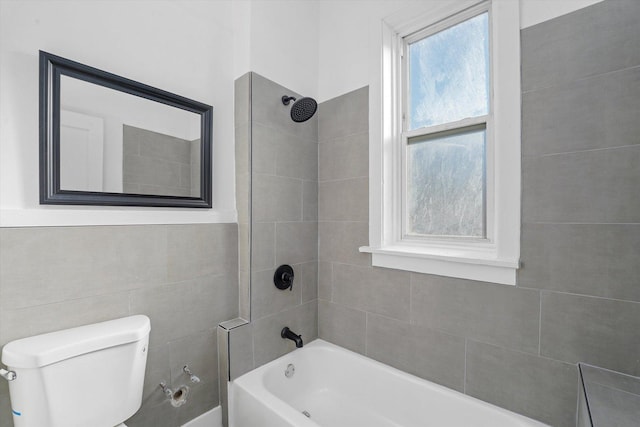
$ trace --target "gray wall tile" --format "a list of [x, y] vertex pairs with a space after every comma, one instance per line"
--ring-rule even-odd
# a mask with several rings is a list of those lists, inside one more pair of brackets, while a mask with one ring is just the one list
[[320, 221], [368, 221], [369, 215], [369, 201], [368, 197], [369, 183], [368, 178], [355, 178], [350, 179], [320, 182], [318, 185], [318, 216]]
[[[238, 315], [237, 243], [238, 233], [236, 224], [195, 224], [191, 225], [153, 225], [0, 229], [0, 299], [4, 304], [0, 305], [0, 346], [15, 339], [136, 314], [147, 314], [151, 319], [151, 336], [141, 411], [126, 423], [131, 426], [173, 426], [178, 425], [218, 405], [218, 376], [215, 368], [217, 355], [214, 332], [218, 322]], [[178, 412], [167, 402], [158, 386], [160, 381], [185, 383], [186, 379], [179, 375], [183, 361], [196, 367], [193, 371], [204, 380], [193, 387], [189, 403]], [[11, 425], [9, 411], [0, 413], [0, 425]], [[22, 290], [29, 290], [29, 296], [16, 287], [16, 280], [21, 278]], [[5, 301], [15, 301], [15, 306], [7, 306]]]
[[148, 191], [143, 191], [142, 194], [152, 194], [152, 190], [156, 192], [155, 194], [178, 196], [190, 196], [190, 191], [185, 191], [181, 188], [180, 181], [180, 176], [181, 164], [158, 159], [147, 158], [140, 156], [126, 156], [123, 162], [123, 192], [130, 192], [128, 185], [131, 184], [138, 185], [138, 188], [148, 188]]
[[276, 147], [276, 174], [284, 176], [317, 181], [318, 175], [318, 145], [316, 140], [308, 141], [300, 139], [294, 140], [289, 140], [285, 138], [280, 138]]
[[250, 286], [251, 288], [250, 279], [250, 272], [246, 271], [240, 271], [238, 276], [239, 284], [239, 317], [248, 321], [250, 318]]
[[362, 311], [346, 307], [323, 300], [318, 300], [318, 333], [320, 338], [340, 346], [364, 355], [366, 351], [366, 313]]
[[236, 174], [247, 175], [250, 171], [250, 138], [249, 140], [250, 125], [246, 124], [236, 124], [234, 131], [235, 141], [235, 170]]
[[143, 404], [140, 410], [132, 417], [126, 421], [126, 426], [131, 427], [166, 426], [174, 426], [179, 425], [177, 412], [168, 401], [166, 401], [154, 406]]
[[250, 224], [246, 223], [242, 223], [238, 222], [238, 268], [240, 272], [246, 272], [250, 270], [250, 264], [251, 260], [250, 253], [250, 243], [251, 228]]
[[137, 290], [130, 293], [129, 304], [131, 314], [147, 314], [152, 320], [152, 327], [150, 339], [150, 345], [159, 347], [180, 339], [186, 336], [210, 333], [218, 323], [238, 316], [238, 288], [235, 274], [230, 276], [208, 276], [196, 278], [186, 281], [154, 288]]
[[271, 269], [263, 271], [252, 271], [252, 278], [251, 301], [251, 313], [252, 321], [257, 320], [284, 310], [301, 304], [302, 298], [302, 287], [294, 285], [291, 290], [281, 290], [276, 287], [273, 280], [274, 274], [274, 270]]
[[640, 395], [626, 392], [595, 383], [589, 383], [587, 386], [593, 426], [636, 427], [640, 418]]
[[369, 108], [368, 93], [368, 86], [364, 87], [324, 102], [319, 105], [318, 112], [319, 119], [318, 130], [318, 141], [322, 143], [332, 139], [361, 133], [368, 132], [368, 112]]
[[303, 221], [318, 221], [318, 181], [303, 181]]
[[[251, 152], [251, 164], [250, 166], [252, 173], [272, 175], [276, 175], [276, 160], [277, 154], [275, 145], [277, 142], [277, 131], [265, 125], [258, 123], [251, 123], [251, 130], [252, 141]], [[296, 138], [295, 136], [281, 132], [280, 133], [292, 139]]]
[[593, 427], [592, 424], [586, 399], [582, 386], [579, 383], [578, 392], [578, 405], [576, 417], [576, 427]]
[[249, 174], [236, 174], [235, 180], [236, 192], [236, 207], [238, 214], [238, 223], [242, 224], [246, 224], [250, 223], [251, 209], [251, 178]]
[[[579, 395], [584, 402], [588, 401], [593, 427], [606, 426], [635, 427], [640, 419], [640, 377], [630, 376], [580, 363], [580, 370], [584, 386]], [[582, 418], [588, 418], [589, 410]], [[586, 392], [586, 398], [582, 397]]]
[[331, 140], [319, 144], [319, 181], [342, 179], [360, 177], [368, 177], [369, 155], [368, 157], [369, 143], [369, 133], [365, 132]]
[[318, 249], [316, 244], [318, 233], [318, 222], [281, 222], [276, 225], [276, 264], [296, 264], [310, 261], [314, 261], [318, 259]]
[[252, 181], [252, 219], [254, 222], [277, 221], [300, 221], [302, 217], [302, 181], [298, 179], [266, 175], [262, 175], [254, 174]]
[[[218, 367], [217, 367], [219, 374], [219, 388], [221, 412], [221, 421], [223, 426], [229, 426], [229, 409], [228, 386], [230, 377], [229, 354], [229, 337], [228, 330], [220, 324], [217, 330]], [[251, 356], [254, 354], [251, 351]]]
[[222, 226], [215, 224], [204, 224], [202, 225], [181, 225], [169, 226], [167, 240], [169, 261], [167, 265], [169, 280], [176, 281], [211, 274], [222, 274], [236, 272], [238, 268], [237, 260], [238, 256], [238, 239], [237, 226], [233, 224]]
[[637, 119], [640, 115], [640, 106], [637, 101], [640, 96], [640, 67], [637, 67], [569, 83], [564, 85], [535, 91], [523, 94], [522, 111], [523, 156], [527, 157], [583, 150], [639, 144], [640, 123]]
[[222, 321], [238, 317], [239, 313], [238, 301], [239, 297], [238, 275], [235, 271], [227, 274], [199, 277], [185, 281], [180, 284], [183, 291], [184, 309], [183, 317], [187, 326], [191, 333], [210, 330]]
[[410, 297], [410, 273], [405, 271], [368, 267], [364, 267], [341, 264], [333, 264], [333, 300], [347, 306], [365, 311], [379, 314], [401, 320], [409, 321]]
[[420, 377], [462, 392], [464, 388], [465, 339], [389, 318], [367, 313], [366, 340], [366, 348], [367, 356]]
[[561, 83], [625, 68], [640, 64], [640, 52], [633, 41], [640, 39], [640, 29], [637, 24], [640, 13], [640, 4], [635, 0], [616, 0], [603, 2], [528, 28], [523, 30], [521, 40], [522, 76], [522, 88], [524, 92], [538, 88], [556, 85]]
[[[219, 401], [218, 370], [210, 367], [218, 367], [216, 329], [212, 330], [206, 333], [186, 336], [174, 341], [170, 345], [171, 383], [174, 389], [184, 385], [188, 386], [190, 390], [186, 403], [177, 411], [178, 423], [182, 424], [215, 407]], [[201, 379], [200, 383], [192, 383], [187, 375], [182, 371], [185, 364]]]
[[633, 394], [640, 395], [640, 379], [636, 376], [632, 376], [601, 368], [581, 363], [580, 367], [585, 383], [596, 383]]
[[556, 427], [574, 427], [578, 384], [577, 367], [573, 365], [472, 341], [467, 341], [466, 373], [466, 393], [470, 395], [508, 409], [537, 419]]
[[411, 274], [411, 318], [412, 322], [453, 334], [514, 349], [537, 354], [539, 346], [539, 317], [540, 297], [538, 291], [521, 289], [510, 286], [436, 276]]
[[319, 222], [318, 226], [319, 232], [319, 260], [345, 263], [359, 265], [371, 265], [371, 257], [368, 253], [359, 253], [359, 247], [368, 245], [368, 223], [364, 222]]
[[8, 393], [8, 386], [5, 381], [5, 384], [0, 385], [0, 389], [6, 389], [6, 394], [0, 391], [0, 413], [8, 415], [0, 417], [0, 427], [13, 427], [13, 424], [11, 415], [11, 408], [10, 401]]
[[318, 307], [316, 301], [312, 301], [253, 322], [255, 361], [255, 366], [260, 366], [285, 354], [295, 349], [295, 342], [281, 338], [280, 333], [283, 328], [287, 326], [295, 333], [301, 335], [304, 342], [307, 343], [318, 337]]
[[193, 388], [191, 388], [190, 396], [186, 404], [177, 409], [177, 425], [181, 426], [199, 416], [219, 405], [212, 406], [211, 402], [219, 402], [219, 390], [215, 388], [211, 387], [202, 390], [197, 383]]
[[276, 247], [276, 224], [272, 222], [261, 223], [254, 222], [251, 227], [252, 232], [251, 236], [252, 270], [259, 270], [272, 269], [276, 267], [276, 261], [275, 257]]
[[315, 138], [311, 139], [305, 139], [275, 127], [271, 127], [262, 123], [253, 123], [252, 130], [253, 161], [252, 165], [254, 173], [261, 173], [310, 180], [317, 180], [318, 160], [318, 146]]
[[235, 379], [254, 368], [253, 328], [251, 324], [247, 324], [236, 327], [229, 330], [229, 346], [228, 353], [233, 355], [229, 368], [231, 380]]
[[143, 129], [132, 127], [134, 126], [123, 125], [123, 133], [125, 136], [125, 145], [127, 134], [132, 133], [131, 138], [136, 140], [139, 150], [140, 155], [147, 158], [162, 159], [174, 162], [178, 162], [189, 166], [191, 162], [191, 151], [190, 142], [182, 139]]
[[522, 212], [523, 222], [547, 222], [636, 223], [640, 222], [640, 198], [629, 196], [635, 194], [640, 186], [640, 145], [628, 147], [581, 152], [525, 159], [522, 165], [523, 169]]
[[295, 267], [298, 271], [296, 276], [297, 286], [302, 287], [302, 301], [303, 303], [318, 299], [318, 263], [316, 259], [315, 261], [301, 264]]
[[14, 310], [4, 309], [0, 312], [0, 337], [2, 345], [14, 340], [31, 336], [112, 319], [127, 316], [129, 311], [128, 293], [119, 292], [103, 295], [70, 300], [43, 305], [37, 305]]
[[321, 299], [330, 301], [332, 300], [333, 284], [333, 264], [329, 262], [318, 262], [318, 298]]
[[3, 228], [0, 232], [0, 307], [12, 309], [56, 302], [154, 285], [167, 279], [167, 228], [157, 226], [141, 227], [137, 226], [121, 227], [59, 227]]
[[199, 197], [201, 193], [201, 184], [200, 180], [201, 174], [201, 142], [200, 138], [190, 141], [191, 146], [191, 150], [190, 169], [191, 170], [190, 181], [191, 195], [194, 197]]
[[640, 372], [640, 336], [640, 303], [555, 293], [542, 292], [541, 333], [541, 355], [573, 363], [582, 362], [638, 376]]
[[640, 301], [640, 289], [638, 278], [640, 274], [640, 264], [636, 262], [640, 257], [640, 224], [528, 224], [524, 223], [522, 230], [521, 259], [524, 265], [518, 272], [518, 285], [527, 287], [635, 301]]

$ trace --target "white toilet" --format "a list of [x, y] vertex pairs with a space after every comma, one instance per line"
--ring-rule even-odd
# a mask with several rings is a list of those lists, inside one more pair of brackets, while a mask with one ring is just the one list
[[2, 353], [2, 363], [15, 373], [15, 379], [9, 382], [10, 399], [15, 427], [118, 427], [141, 407], [150, 328], [150, 319], [142, 314], [128, 317], [22, 339], [11, 342], [4, 346]]

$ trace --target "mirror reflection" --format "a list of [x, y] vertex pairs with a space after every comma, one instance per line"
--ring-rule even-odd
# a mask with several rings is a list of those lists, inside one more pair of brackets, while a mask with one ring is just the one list
[[200, 116], [194, 113], [63, 75], [60, 79], [60, 188], [64, 190], [87, 191], [193, 197], [200, 197]]

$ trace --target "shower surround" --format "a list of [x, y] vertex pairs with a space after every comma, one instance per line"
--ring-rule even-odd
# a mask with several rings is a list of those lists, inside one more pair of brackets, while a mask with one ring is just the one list
[[[313, 284], [299, 297], [286, 296], [274, 288], [251, 289], [252, 315], [260, 316], [253, 326], [231, 330], [231, 379], [296, 348], [278, 337], [282, 326], [300, 327], [306, 344], [316, 335], [313, 328], [317, 321], [318, 337], [428, 380], [558, 427], [575, 427], [578, 377], [576, 363], [582, 361], [633, 375], [640, 375], [640, 338], [640, 264], [640, 202], [633, 196], [640, 185], [640, 158], [638, 104], [640, 97], [640, 56], [629, 40], [639, 40], [640, 3], [630, 0], [606, 1], [521, 31], [522, 90], [523, 202], [520, 267], [517, 287], [371, 267], [370, 256], [357, 249], [368, 244], [368, 106], [367, 86], [319, 104], [318, 113], [317, 238], [312, 232], [295, 240], [295, 254], [312, 253], [318, 248], [317, 319]], [[274, 217], [263, 219], [245, 245], [253, 245], [251, 266], [278, 266], [273, 235], [280, 221], [291, 221], [312, 213], [314, 180], [308, 179], [306, 190], [277, 175], [283, 168], [276, 168], [264, 175], [252, 173], [253, 202]], [[289, 133], [302, 132], [277, 105], [282, 88], [254, 74], [260, 92], [263, 86], [272, 87], [271, 106], [260, 108], [257, 116], [290, 128]], [[280, 133], [261, 133], [264, 123], [241, 132], [276, 142], [284, 136]], [[302, 194], [302, 198], [271, 204], [262, 198], [266, 194]], [[272, 148], [252, 160], [254, 164], [277, 158]], [[291, 167], [309, 167], [299, 154], [289, 157]], [[237, 83], [236, 90], [247, 100], [251, 85]], [[242, 117], [253, 117], [245, 102]], [[271, 280], [265, 270], [261, 284]], [[255, 145], [251, 153], [267, 147]], [[585, 32], [591, 26], [603, 30]]]

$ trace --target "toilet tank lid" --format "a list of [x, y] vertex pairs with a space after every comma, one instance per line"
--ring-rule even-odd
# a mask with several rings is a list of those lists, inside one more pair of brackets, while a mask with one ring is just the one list
[[144, 315], [135, 315], [127, 317], [39, 335], [13, 341], [5, 345], [2, 351], [2, 363], [11, 368], [38, 368], [70, 358], [91, 352], [140, 340], [150, 333], [150, 319]]

